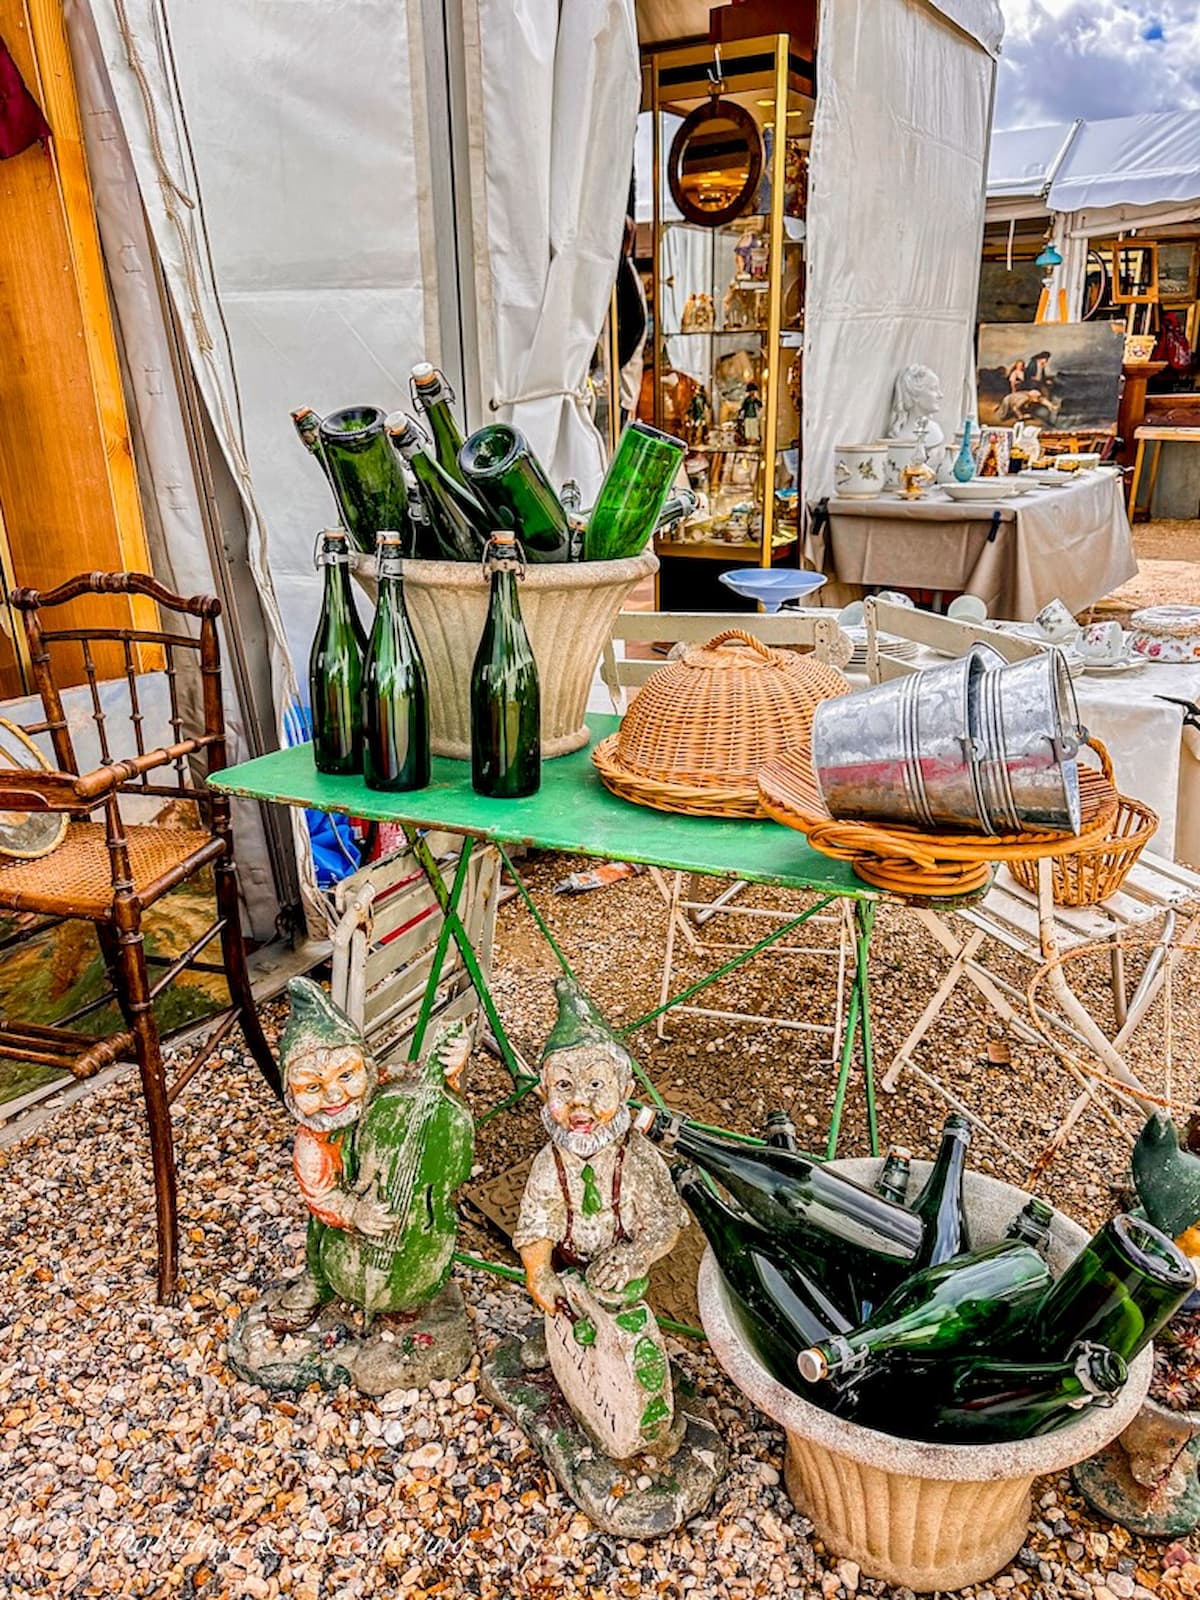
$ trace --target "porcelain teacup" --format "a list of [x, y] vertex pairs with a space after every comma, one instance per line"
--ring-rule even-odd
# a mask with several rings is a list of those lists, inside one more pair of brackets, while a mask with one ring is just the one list
[[1056, 598], [1051, 601], [1036, 614], [1035, 624], [1047, 639], [1057, 644], [1062, 645], [1072, 640], [1078, 635], [1079, 629], [1072, 614], [1064, 602]]
[[965, 592], [958, 596], [948, 604], [946, 614], [951, 619], [969, 623], [983, 623], [988, 617], [988, 605], [979, 597]]
[[1083, 629], [1078, 645], [1079, 652], [1086, 661], [1098, 664], [1115, 664], [1125, 656], [1125, 632], [1118, 621], [1091, 623]]

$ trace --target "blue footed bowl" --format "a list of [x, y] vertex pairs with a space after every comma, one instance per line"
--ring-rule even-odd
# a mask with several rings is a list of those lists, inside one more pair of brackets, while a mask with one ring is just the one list
[[825, 584], [827, 580], [824, 574], [793, 569], [748, 568], [723, 572], [719, 575], [720, 581], [740, 596], [761, 602], [768, 612], [777, 612], [783, 603], [813, 592]]

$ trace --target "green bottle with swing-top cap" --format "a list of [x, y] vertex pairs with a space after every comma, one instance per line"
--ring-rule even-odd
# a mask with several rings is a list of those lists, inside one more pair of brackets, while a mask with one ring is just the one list
[[511, 531], [502, 530], [491, 537], [483, 559], [491, 583], [487, 616], [473, 666], [470, 689], [472, 782], [476, 792], [489, 798], [516, 799], [536, 793], [541, 781], [540, 725], [540, 686], [537, 666], [521, 614], [517, 584], [522, 565], [519, 548]]

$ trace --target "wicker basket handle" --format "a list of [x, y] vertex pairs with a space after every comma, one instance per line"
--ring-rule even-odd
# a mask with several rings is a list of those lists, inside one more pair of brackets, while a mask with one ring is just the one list
[[756, 637], [743, 629], [732, 628], [724, 631], [709, 640], [703, 648], [707, 650], [713, 650], [721, 646], [734, 641], [744, 644], [757, 653], [765, 662], [774, 663], [779, 660], [777, 653]]
[[1113, 765], [1106, 745], [1098, 738], [1090, 734], [1085, 741], [1086, 746], [1094, 752], [1099, 760], [1102, 775], [1109, 784], [1116, 787]]

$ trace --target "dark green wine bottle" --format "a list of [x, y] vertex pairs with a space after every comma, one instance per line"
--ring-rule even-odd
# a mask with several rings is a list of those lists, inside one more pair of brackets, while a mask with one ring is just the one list
[[800, 1375], [809, 1383], [867, 1367], [890, 1350], [928, 1356], [961, 1356], [981, 1347], [997, 1349], [1027, 1323], [1051, 1282], [1046, 1262], [1034, 1249], [1018, 1242], [1002, 1242], [912, 1274], [856, 1330], [816, 1344], [800, 1356]]
[[766, 1234], [756, 1224], [740, 1216], [705, 1184], [695, 1170], [680, 1163], [671, 1170], [679, 1192], [706, 1236], [737, 1311], [744, 1331], [773, 1377], [795, 1389], [799, 1353], [814, 1343], [848, 1331], [851, 1324], [831, 1298], [796, 1262], [780, 1263]]
[[377, 537], [378, 604], [363, 666], [362, 687], [363, 765], [365, 786], [374, 790], [402, 792], [425, 788], [431, 779], [427, 680], [421, 654], [406, 610], [403, 587], [403, 562], [399, 533], [383, 530]]
[[356, 547], [367, 553], [374, 553], [376, 534], [382, 530], [398, 530], [402, 536], [402, 553], [408, 557], [414, 553], [407, 504], [407, 493], [399, 461], [386, 438], [384, 413], [376, 407], [360, 406], [342, 409], [323, 418], [319, 427], [320, 444], [345, 524]]
[[687, 448], [683, 441], [638, 421], [631, 421], [622, 434], [587, 523], [584, 541], [585, 561], [620, 559], [638, 555], [650, 540]]
[[1035, 1247], [1045, 1254], [1048, 1248], [1053, 1211], [1049, 1205], [1037, 1198], [1031, 1198], [1022, 1210], [1015, 1216], [1006, 1229], [1005, 1236], [1010, 1239], [1018, 1239]]
[[1028, 1347], [1048, 1360], [1061, 1358], [1077, 1341], [1098, 1342], [1131, 1362], [1196, 1288], [1196, 1273], [1190, 1261], [1172, 1241], [1145, 1220], [1121, 1214], [1105, 1223], [1046, 1293], [1034, 1319]]
[[953, 1114], [945, 1120], [940, 1148], [925, 1184], [909, 1207], [924, 1225], [924, 1240], [915, 1265], [920, 1268], [937, 1265], [971, 1249], [963, 1202], [963, 1181], [971, 1128], [964, 1117]]
[[877, 1192], [895, 1203], [903, 1205], [906, 1200], [912, 1156], [909, 1150], [897, 1146], [890, 1150], [883, 1167], [875, 1181], [874, 1187]]
[[307, 451], [312, 454], [320, 467], [334, 495], [335, 503], [340, 513], [341, 508], [328, 463], [325, 458], [320, 435], [321, 419], [313, 408], [305, 406], [292, 411], [291, 416], [297, 435]]
[[1121, 1356], [1099, 1345], [1081, 1342], [1061, 1362], [1033, 1363], [996, 1360], [973, 1355], [941, 1360], [888, 1357], [853, 1393], [851, 1407], [839, 1413], [862, 1425], [918, 1442], [997, 1443], [1039, 1436], [1073, 1420], [1084, 1408], [1110, 1406], [1128, 1378], [1128, 1366]]
[[538, 670], [521, 615], [517, 584], [522, 565], [514, 534], [504, 530], [492, 536], [483, 558], [491, 579], [488, 613], [473, 666], [470, 693], [473, 788], [489, 798], [512, 799], [533, 795], [540, 785], [540, 690]]
[[411, 393], [425, 415], [434, 444], [437, 463], [446, 474], [465, 488], [466, 480], [458, 461], [458, 455], [464, 442], [464, 437], [452, 409], [454, 395], [443, 373], [431, 364], [424, 361], [413, 367], [411, 375]]
[[688, 1159], [726, 1188], [737, 1204], [765, 1229], [782, 1255], [793, 1248], [811, 1257], [814, 1253], [874, 1287], [890, 1290], [911, 1268], [924, 1237], [920, 1221], [908, 1211], [813, 1160], [781, 1147], [744, 1145], [704, 1133], [673, 1115], [646, 1106], [637, 1114], [634, 1125], [653, 1142]]
[[322, 533], [317, 561], [324, 574], [322, 607], [310, 655], [309, 680], [315, 767], [322, 773], [343, 775], [361, 772], [363, 759], [361, 712], [362, 660], [362, 632], [350, 587], [350, 557], [347, 535], [344, 529], [329, 529]]
[[433, 548], [418, 553], [424, 558], [478, 562], [491, 531], [487, 518], [468, 490], [447, 475], [425, 446], [424, 440], [412, 420], [400, 413], [393, 413], [387, 420], [388, 435], [394, 447], [413, 473], [435, 542]]
[[766, 1118], [765, 1131], [765, 1141], [767, 1145], [796, 1152], [797, 1146], [796, 1129], [792, 1120], [785, 1110], [779, 1109], [770, 1112]]
[[470, 488], [488, 512], [495, 527], [514, 530], [529, 561], [536, 563], [565, 562], [568, 558], [571, 537], [568, 518], [546, 474], [522, 432], [506, 424], [491, 424], [470, 435], [459, 452], [459, 463]]

